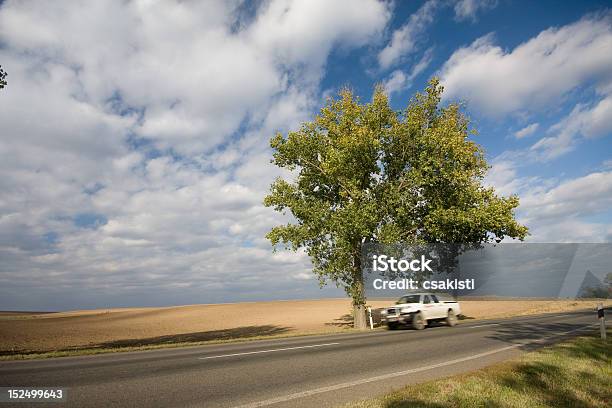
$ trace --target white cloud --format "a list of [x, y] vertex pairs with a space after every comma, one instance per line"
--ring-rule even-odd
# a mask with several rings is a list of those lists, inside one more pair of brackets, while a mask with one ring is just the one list
[[610, 82], [612, 62], [612, 31], [611, 16], [609, 13], [584, 18], [577, 22], [558, 28], [549, 28], [530, 40], [508, 51], [494, 44], [492, 35], [485, 36], [475, 41], [469, 46], [458, 49], [443, 66], [440, 73], [445, 90], [445, 98], [461, 98], [467, 100], [471, 107], [490, 115], [501, 115], [513, 112], [538, 110], [547, 107], [547, 103], [562, 97], [571, 90], [586, 83], [595, 83], [601, 93]]
[[[0, 201], [0, 307], [37, 307], [96, 306], [101, 299], [126, 303], [205, 301], [241, 300], [265, 296], [309, 272], [309, 260], [301, 254], [286, 254], [285, 258], [274, 257], [264, 236], [271, 226], [287, 220], [260, 204], [270, 183], [280, 172], [269, 163], [268, 140], [276, 130], [287, 131], [309, 117], [319, 98], [319, 82], [333, 47], [351, 48], [369, 44], [383, 31], [389, 17], [388, 4], [365, 0], [356, 2], [290, 1], [269, 1], [254, 11], [240, 3], [125, 2], [77, 3], [6, 2], [0, 8], [0, 60], [10, 76], [10, 84], [0, 95], [2, 197]], [[107, 220], [87, 229], [79, 225], [77, 214], [90, 214]], [[314, 278], [311, 286], [305, 285], [292, 295], [318, 290]], [[153, 290], [161, 295], [153, 301], [149, 296]], [[55, 289], [36, 293], [42, 287]], [[27, 305], [35, 297], [36, 305]]]
[[429, 48], [423, 55], [419, 61], [412, 67], [409, 74], [405, 74], [402, 70], [394, 70], [385, 81], [383, 86], [389, 95], [410, 88], [414, 79], [428, 67], [432, 59], [433, 48]]
[[391, 42], [378, 54], [378, 60], [379, 64], [382, 69], [387, 69], [396, 64], [404, 57], [417, 51], [417, 44], [427, 27], [433, 22], [435, 13], [442, 4], [437, 0], [428, 0], [414, 13], [409, 18], [407, 22], [398, 29], [393, 32]]
[[223, 3], [191, 5], [173, 3], [115, 2], [108, 5], [78, 5], [24, 2], [7, 4], [0, 15], [0, 35], [13, 49], [31, 53], [40, 60], [51, 59], [76, 71], [80, 85], [88, 98], [99, 103], [119, 94], [123, 103], [129, 106], [147, 108], [141, 124], [135, 130], [141, 136], [153, 139], [161, 147], [179, 149], [184, 152], [212, 147], [238, 128], [245, 117], [255, 110], [266, 109], [271, 96], [285, 91], [291, 78], [316, 85], [326, 58], [333, 46], [340, 45], [349, 47], [363, 45], [383, 29], [389, 16], [385, 4], [364, 0], [349, 7], [342, 2], [302, 1], [277, 0], [264, 5], [252, 22], [241, 31], [232, 34], [231, 28], [234, 10]]
[[612, 172], [605, 170], [605, 161], [603, 164], [604, 170], [590, 173], [583, 176], [569, 179], [547, 178], [536, 176], [521, 176], [520, 171], [526, 160], [526, 153], [522, 151], [508, 151], [493, 159], [491, 168], [485, 180], [486, 185], [494, 187], [497, 193], [506, 196], [513, 194], [519, 196], [520, 202], [517, 212], [518, 221], [530, 228], [529, 242], [609, 242], [612, 235], [612, 225], [607, 219], [607, 213], [612, 203]]
[[541, 155], [543, 159], [548, 160], [556, 158], [574, 149], [580, 137], [587, 138], [594, 138], [611, 135], [612, 133], [612, 96], [607, 96], [590, 108], [582, 104], [578, 104], [569, 115], [556, 124], [550, 127], [547, 132], [552, 135], [541, 139], [532, 146], [531, 149]]
[[[275, 57], [284, 64], [302, 64], [320, 67], [325, 61], [332, 46], [338, 43], [348, 46], [357, 46], [365, 44], [382, 30], [390, 16], [390, 11], [385, 4], [373, 1], [361, 0], [357, 2], [349, 1], [297, 1], [282, 0], [271, 3], [247, 32], [257, 46], [267, 50], [273, 50]], [[317, 22], [314, 30], [313, 22]]]
[[559, 217], [592, 216], [608, 210], [612, 205], [612, 172], [595, 172], [579, 178], [564, 181], [553, 188], [542, 191], [527, 192], [521, 196], [521, 208], [527, 217], [540, 220], [544, 218]]
[[454, 7], [455, 15], [455, 19], [459, 21], [463, 21], [467, 20], [476, 21], [477, 19], [477, 14], [481, 11], [485, 11], [493, 8], [497, 6], [497, 0], [458, 0]]
[[596, 243], [609, 242], [612, 235], [612, 225], [608, 224], [593, 222], [582, 221], [575, 218], [569, 218], [555, 222], [551, 222], [544, 224], [532, 224], [532, 235], [528, 238], [527, 242], [566, 243], [582, 243], [587, 242]]
[[612, 172], [595, 172], [582, 177], [564, 181], [551, 188], [535, 188], [522, 194], [519, 214], [522, 222], [530, 226], [533, 235], [529, 240], [544, 242], [605, 242], [609, 239], [612, 232], [612, 224], [602, 221], [598, 222], [591, 220], [598, 215], [605, 213], [612, 205]]
[[532, 123], [515, 132], [514, 134], [517, 139], [521, 139], [532, 135], [537, 131], [539, 127], [539, 123]]
[[384, 83], [383, 86], [388, 95], [401, 91], [405, 89], [409, 86], [408, 82], [408, 78], [403, 71], [399, 70], [394, 70], [390, 75]]
[[485, 185], [495, 188], [498, 193], [504, 196], [515, 194], [519, 191], [519, 180], [517, 176], [517, 170], [515, 164], [509, 160], [498, 159], [493, 162], [485, 178]]

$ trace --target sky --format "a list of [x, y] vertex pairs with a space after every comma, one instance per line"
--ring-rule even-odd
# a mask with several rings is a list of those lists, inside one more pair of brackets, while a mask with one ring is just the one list
[[291, 221], [261, 203], [273, 179], [284, 174], [270, 163], [269, 139], [276, 131], [286, 133], [313, 117], [328, 98], [347, 86], [367, 102], [376, 84], [384, 84], [394, 109], [404, 109], [413, 93], [423, 89], [431, 76], [438, 76], [445, 87], [443, 103], [461, 101], [478, 134], [472, 138], [484, 148], [491, 167], [485, 181], [503, 195], [516, 194], [521, 198], [517, 218], [531, 229], [527, 242], [612, 242], [612, 12], [606, 1], [443, 0], [382, 2], [372, 0], [332, 1], [305, 0], [168, 2], [164, 1], [54, 2], [0, 1], [0, 64], [7, 73], [8, 86], [0, 92], [0, 310], [55, 310], [133, 306], [151, 306], [345, 296], [334, 284], [320, 289], [304, 253], [274, 252], [264, 235], [272, 226]]

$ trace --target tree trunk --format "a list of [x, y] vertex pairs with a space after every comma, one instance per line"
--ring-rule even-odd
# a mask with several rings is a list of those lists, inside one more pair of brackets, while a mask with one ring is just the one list
[[361, 268], [361, 252], [360, 250], [356, 252], [360, 255], [355, 255], [353, 265], [354, 268], [353, 273], [353, 284], [352, 293], [353, 309], [354, 329], [365, 330], [369, 327], [368, 326], [366, 314], [366, 309], [365, 302], [366, 304], [365, 290], [363, 280], [363, 274]]
[[353, 308], [354, 326], [355, 329], [364, 330], [368, 329], [368, 323], [366, 313], [366, 307], [364, 304], [358, 305], [353, 303]]

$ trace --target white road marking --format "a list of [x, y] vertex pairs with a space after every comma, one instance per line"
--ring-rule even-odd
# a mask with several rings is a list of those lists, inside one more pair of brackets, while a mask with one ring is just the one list
[[312, 348], [336, 345], [341, 344], [336, 342], [337, 343], [329, 343], [312, 345], [291, 347], [274, 349], [246, 352], [237, 353], [221, 355], [212, 356], [204, 357], [197, 358], [203, 360], [208, 359], [213, 359], [227, 357], [247, 355], [256, 354], [266, 353], [291, 350]]
[[492, 326], [496, 326], [502, 324], [500, 323], [496, 323], [492, 324], [485, 324], [473, 326], [468, 326], [468, 328], [476, 328]]
[[[246, 404], [234, 407], [235, 408], [257, 408], [267, 406], [323, 393], [342, 389], [364, 384], [388, 379], [407, 375], [472, 360], [523, 346], [523, 342], [477, 354], [436, 364], [406, 370], [343, 383], [333, 385], [296, 393], [270, 399]], [[595, 325], [588, 325], [565, 332], [555, 334], [546, 338], [534, 342], [537, 342], [549, 339], [553, 337], [564, 335], [581, 330]]]

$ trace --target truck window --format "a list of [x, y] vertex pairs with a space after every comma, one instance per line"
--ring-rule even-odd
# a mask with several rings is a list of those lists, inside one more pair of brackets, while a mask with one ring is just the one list
[[435, 295], [431, 295], [431, 299], [432, 299], [434, 303], [439, 303], [439, 301]]
[[419, 303], [419, 295], [407, 295], [409, 296], [404, 296], [399, 299], [396, 303], [397, 304], [415, 303]]
[[424, 295], [423, 299], [423, 303], [425, 304], [429, 304], [430, 303], [430, 299], [428, 295]]

